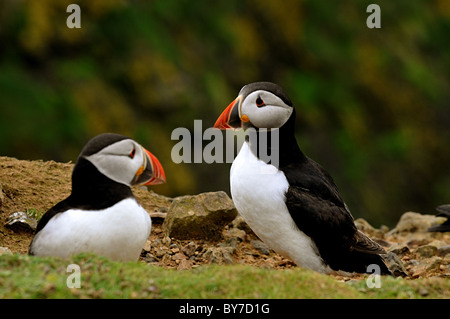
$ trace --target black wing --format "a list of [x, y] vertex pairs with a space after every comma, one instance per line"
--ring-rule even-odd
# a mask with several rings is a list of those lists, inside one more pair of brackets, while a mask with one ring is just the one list
[[379, 254], [385, 253], [384, 249], [357, 229], [352, 216], [341, 197], [335, 184], [330, 175], [318, 164], [308, 158], [300, 165], [293, 165], [282, 168], [290, 185], [285, 195], [287, 208], [298, 228], [313, 239], [323, 259], [332, 269], [353, 272], [366, 272], [369, 264], [378, 264], [383, 273], [390, 273]]

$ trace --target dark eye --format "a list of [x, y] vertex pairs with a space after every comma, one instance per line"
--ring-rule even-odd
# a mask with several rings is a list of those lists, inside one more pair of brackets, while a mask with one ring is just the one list
[[132, 159], [134, 158], [136, 151], [134, 147], [133, 149], [128, 156]]
[[257, 107], [261, 107], [265, 106], [265, 104], [263, 100], [262, 101], [261, 97], [259, 97], [256, 99], [256, 103]]

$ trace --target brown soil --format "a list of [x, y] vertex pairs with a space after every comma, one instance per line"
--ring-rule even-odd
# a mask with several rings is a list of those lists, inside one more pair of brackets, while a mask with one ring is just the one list
[[[261, 252], [255, 245], [256, 236], [249, 231], [244, 231], [231, 225], [224, 228], [223, 239], [219, 242], [210, 242], [198, 240], [187, 240], [183, 241], [165, 237], [161, 229], [163, 220], [162, 216], [168, 209], [172, 200], [148, 190], [135, 187], [133, 191], [136, 197], [143, 207], [151, 214], [153, 223], [151, 235], [141, 255], [141, 261], [159, 265], [166, 268], [189, 269], [213, 262], [222, 263], [239, 263], [268, 268], [281, 269], [296, 267], [294, 263], [270, 250], [269, 252]], [[0, 157], [0, 247], [7, 247], [14, 253], [26, 254], [33, 236], [32, 232], [20, 231], [16, 232], [4, 226], [6, 218], [14, 212], [31, 210], [43, 214], [54, 205], [68, 196], [71, 189], [71, 174], [73, 167], [73, 163], [62, 163], [38, 161], [27, 161], [4, 157]], [[421, 263], [408, 265], [408, 261], [415, 259], [421, 261], [419, 256], [415, 255], [413, 249], [401, 256], [410, 278], [437, 276], [442, 277], [449, 277], [448, 257], [435, 268], [430, 270], [427, 263], [422, 267], [429, 270], [420, 272]], [[450, 237], [446, 234], [436, 234], [438, 240], [450, 243]], [[379, 240], [388, 246], [401, 241], [387, 242], [386, 237], [380, 236]], [[362, 278], [363, 275], [356, 274], [350, 277], [354, 279]], [[341, 276], [335, 276], [346, 281], [349, 278]], [[433, 238], [423, 243], [428, 244]]]

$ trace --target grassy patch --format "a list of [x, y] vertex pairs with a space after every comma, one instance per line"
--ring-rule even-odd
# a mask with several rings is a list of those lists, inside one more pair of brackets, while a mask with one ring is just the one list
[[[114, 262], [89, 254], [81, 254], [70, 260], [34, 257], [17, 254], [0, 256], [0, 298], [184, 298], [188, 299], [195, 298], [275, 298], [279, 299], [304, 298], [449, 298], [450, 284], [448, 280], [437, 278], [410, 280], [382, 277], [381, 288], [368, 288], [365, 280], [343, 283], [332, 277], [299, 268], [288, 270], [265, 269], [244, 265], [209, 265], [186, 271], [170, 270], [143, 263], [132, 262], [128, 263]], [[81, 288], [68, 288], [67, 283], [75, 284], [75, 271], [68, 271], [68, 264], [75, 264], [79, 266]]]
[[38, 209], [31, 208], [26, 210], [26, 213], [28, 217], [36, 219], [36, 221], [39, 221], [41, 219], [44, 214], [44, 212], [42, 211], [36, 210]]

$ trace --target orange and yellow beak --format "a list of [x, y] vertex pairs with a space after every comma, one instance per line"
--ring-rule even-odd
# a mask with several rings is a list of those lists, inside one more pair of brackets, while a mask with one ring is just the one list
[[133, 185], [156, 185], [165, 183], [166, 179], [164, 171], [162, 166], [158, 159], [150, 152], [143, 147], [144, 155], [144, 160], [143, 164], [136, 173], [135, 181], [134, 181]]
[[241, 110], [242, 96], [238, 96], [234, 101], [230, 103], [228, 107], [224, 110], [215, 123], [214, 128], [221, 129], [234, 129], [242, 127], [242, 120], [246, 120], [241, 118]]

